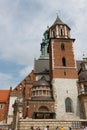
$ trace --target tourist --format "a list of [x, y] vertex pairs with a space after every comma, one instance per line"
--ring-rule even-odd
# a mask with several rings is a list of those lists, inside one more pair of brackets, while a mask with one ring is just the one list
[[81, 126], [81, 129], [79, 130], [86, 130], [85, 127], [86, 126]]
[[31, 130], [34, 130], [34, 128], [35, 127], [31, 126]]
[[86, 125], [85, 130], [87, 130], [87, 126]]
[[9, 128], [9, 130], [12, 130], [12, 128]]
[[84, 125], [83, 130], [87, 130], [87, 126], [85, 126]]
[[59, 130], [59, 127], [57, 125], [56, 130]]
[[47, 126], [43, 129], [45, 130], [49, 130], [49, 126]]
[[70, 128], [69, 126], [69, 130], [72, 130], [71, 126]]
[[64, 130], [64, 127], [61, 127], [60, 130]]
[[37, 127], [36, 130], [40, 130], [40, 127]]

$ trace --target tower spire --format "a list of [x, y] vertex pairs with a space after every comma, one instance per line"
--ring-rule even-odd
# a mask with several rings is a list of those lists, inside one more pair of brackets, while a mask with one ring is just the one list
[[64, 24], [64, 23], [59, 17], [57, 12], [57, 17], [53, 25], [60, 24]]

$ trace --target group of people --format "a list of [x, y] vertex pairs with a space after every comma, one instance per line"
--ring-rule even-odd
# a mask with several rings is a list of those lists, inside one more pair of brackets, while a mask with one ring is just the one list
[[87, 130], [87, 126], [83, 126], [82, 125], [81, 130]]
[[[35, 127], [31, 126], [31, 130], [41, 130], [40, 127], [38, 127], [35, 129], [33, 128]], [[43, 129], [45, 130], [49, 130], [49, 126], [47, 126]]]
[[31, 125], [31, 130], [41, 130], [40, 127], [37, 127], [36, 129], [32, 126]]
[[[38, 127], [35, 129], [34, 128], [32, 125], [31, 130], [42, 130], [40, 128], [41, 127]], [[58, 126], [54, 129], [57, 130], [64, 130], [64, 128], [63, 127], [59, 128]], [[49, 130], [49, 126], [47, 125], [43, 130]]]
[[[58, 126], [54, 129], [57, 130], [65, 130], [64, 127], [58, 127]], [[42, 130], [40, 128], [41, 127], [38, 127], [35, 129], [34, 128], [32, 125], [31, 130]], [[87, 130], [87, 127], [86, 126], [82, 126], [79, 130]], [[49, 130], [49, 126], [47, 125], [43, 130]], [[73, 130], [70, 126], [69, 129], [69, 130]]]
[[60, 127], [60, 129], [57, 125], [56, 130], [64, 130], [64, 127]]

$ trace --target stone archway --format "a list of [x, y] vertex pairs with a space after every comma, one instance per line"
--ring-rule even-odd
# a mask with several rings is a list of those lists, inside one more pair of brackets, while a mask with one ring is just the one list
[[40, 106], [42, 107], [39, 107], [38, 111], [49, 111], [49, 108], [45, 106]]
[[55, 115], [55, 113], [49, 110], [49, 108], [45, 106], [41, 106], [38, 110], [39, 111], [35, 111], [34, 114], [34, 118], [37, 119], [53, 119]]

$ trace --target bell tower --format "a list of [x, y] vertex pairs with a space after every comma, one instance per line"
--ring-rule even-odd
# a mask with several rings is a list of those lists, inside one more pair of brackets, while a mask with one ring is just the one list
[[73, 51], [73, 44], [75, 40], [76, 39], [72, 39], [70, 36], [70, 30], [71, 30], [66, 24], [62, 22], [58, 16], [57, 16], [56, 20], [52, 26], [51, 25], [49, 32], [50, 30], [50, 48], [51, 56], [50, 54], [51, 64], [51, 76], [52, 80], [54, 78], [70, 78], [68, 79], [72, 78], [75, 79], [73, 78], [77, 78], [77, 73], [75, 63]]
[[[66, 24], [57, 16], [57, 17], [54, 23], [49, 29], [49, 36], [50, 40], [49, 45], [49, 52], [50, 70], [50, 76], [53, 89], [53, 93], [55, 101], [55, 104], [56, 118], [60, 120], [66, 119], [65, 120], [71, 119], [75, 119], [79, 117], [79, 114], [77, 114], [77, 107], [78, 109], [77, 102], [78, 102], [77, 98], [78, 94], [77, 89], [77, 83], [76, 85], [77, 79], [78, 79], [76, 66], [74, 57], [73, 48], [73, 44], [75, 40], [76, 39], [71, 38], [70, 33], [70, 27]], [[68, 104], [69, 102], [70, 106]]]

